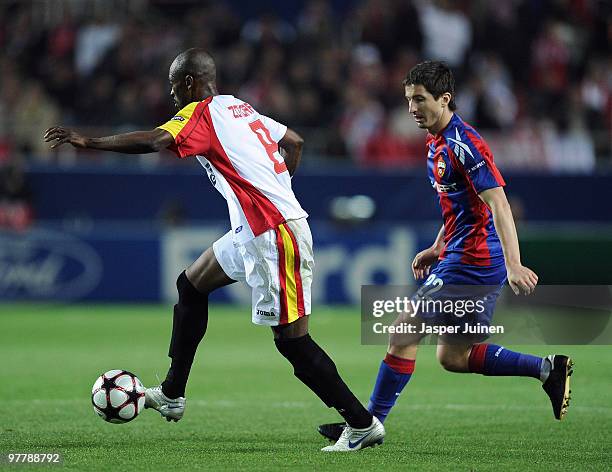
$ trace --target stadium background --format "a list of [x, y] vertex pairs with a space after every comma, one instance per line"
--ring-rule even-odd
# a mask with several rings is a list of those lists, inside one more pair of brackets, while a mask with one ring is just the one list
[[[173, 300], [175, 274], [228, 228], [225, 204], [193, 160], [179, 161], [166, 152], [151, 156], [123, 156], [97, 152], [77, 152], [68, 146], [52, 152], [41, 138], [44, 129], [56, 124], [71, 125], [93, 135], [152, 128], [173, 116], [166, 71], [177, 51], [195, 45], [209, 49], [217, 60], [220, 92], [241, 96], [261, 111], [300, 131], [306, 142], [302, 166], [294, 182], [296, 194], [311, 217], [318, 257], [315, 296], [316, 303], [358, 303], [359, 285], [369, 282], [409, 282], [409, 262], [415, 251], [431, 242], [441, 217], [425, 175], [423, 135], [409, 115], [400, 83], [411, 66], [423, 59], [445, 59], [456, 71], [459, 113], [488, 139], [508, 184], [507, 191], [519, 224], [525, 260], [540, 274], [542, 283], [609, 283], [612, 202], [612, 73], [609, 50], [612, 29], [608, 2], [582, 1], [368, 1], [226, 2], [111, 0], [107, 1], [2, 1], [0, 37], [0, 164], [2, 171], [0, 222], [2, 233], [0, 299], [120, 300]], [[219, 300], [248, 302], [248, 291], [234, 286], [217, 295]]]
[[[359, 346], [358, 302], [362, 283], [410, 283], [409, 264], [416, 251], [432, 243], [441, 220], [434, 194], [426, 179], [423, 135], [408, 114], [400, 83], [411, 66], [424, 59], [445, 59], [457, 74], [458, 112], [488, 140], [508, 185], [506, 189], [517, 221], [524, 263], [533, 268], [544, 284], [610, 284], [612, 279], [612, 67], [610, 56], [612, 25], [609, 2], [593, 0], [423, 1], [395, 0], [231, 1], [149, 0], [0, 1], [0, 349], [2, 386], [0, 451], [54, 449], [66, 453], [66, 467], [89, 471], [120, 460], [135, 470], [271, 467], [395, 468], [400, 464], [435, 470], [478, 469], [605, 469], [610, 461], [611, 411], [604, 394], [610, 390], [608, 347], [572, 347], [582, 380], [578, 403], [562, 427], [552, 426], [548, 404], [524, 384], [472, 376], [443, 376], [426, 346], [409, 393], [389, 422], [393, 435], [382, 449], [358, 458], [321, 459], [313, 424], [334, 419], [333, 412], [322, 417], [319, 402], [290, 376], [290, 369], [274, 351], [267, 331], [249, 325], [249, 290], [235, 285], [215, 294], [210, 329], [197, 361], [189, 388], [192, 406], [180, 429], [163, 429], [152, 414], [112, 431], [89, 411], [88, 388], [98, 374], [111, 368], [130, 368], [149, 386], [167, 367], [166, 348], [177, 273], [229, 228], [225, 204], [194, 160], [180, 161], [168, 154], [127, 156], [62, 148], [51, 152], [41, 137], [47, 127], [61, 123], [94, 135], [153, 128], [173, 115], [166, 69], [178, 51], [193, 45], [209, 49], [217, 61], [220, 92], [239, 96], [267, 114], [300, 131], [306, 142], [302, 164], [293, 182], [295, 192], [310, 215], [316, 254], [313, 333], [333, 356], [359, 398], [367, 399], [383, 347]], [[553, 348], [541, 345], [530, 350], [543, 356]], [[173, 440], [182, 445], [179, 458]]]

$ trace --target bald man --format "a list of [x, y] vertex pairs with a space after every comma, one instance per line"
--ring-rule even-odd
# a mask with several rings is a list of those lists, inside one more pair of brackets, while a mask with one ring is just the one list
[[146, 389], [146, 407], [155, 409], [169, 421], [181, 420], [185, 407], [185, 389], [196, 350], [207, 329], [209, 294], [219, 288], [238, 281], [245, 281], [252, 288], [252, 322], [271, 327], [276, 348], [293, 366], [295, 376], [309, 388], [329, 407], [335, 408], [347, 423], [340, 442], [322, 449], [326, 451], [355, 451], [383, 442], [385, 431], [380, 421], [365, 409], [342, 380], [333, 361], [308, 334], [308, 316], [311, 311], [311, 287], [314, 264], [311, 233], [306, 219], [308, 215], [301, 207], [291, 188], [291, 178], [300, 162], [303, 140], [296, 132], [266, 116], [260, 114], [249, 104], [231, 95], [218, 95], [215, 65], [211, 55], [195, 47], [179, 54], [170, 66], [169, 77], [172, 97], [179, 112], [166, 123], [151, 131], [142, 131], [97, 138], [85, 137], [70, 129], [55, 127], [46, 131], [44, 139], [55, 147], [68, 143], [76, 147], [137, 154], [152, 153], [168, 147], [180, 158], [195, 157], [201, 164], [211, 182], [226, 199], [230, 216], [231, 230], [202, 253], [177, 279], [178, 302], [174, 307], [173, 326], [169, 352], [172, 361], [166, 378], [160, 386]]

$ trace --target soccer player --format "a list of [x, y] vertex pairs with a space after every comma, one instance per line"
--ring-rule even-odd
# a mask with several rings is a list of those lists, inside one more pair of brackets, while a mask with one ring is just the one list
[[[485, 307], [485, 322], [491, 321], [497, 295], [506, 281], [515, 293], [530, 294], [535, 288], [539, 278], [533, 271], [522, 265], [514, 221], [503, 187], [505, 183], [494, 162], [492, 153], [483, 138], [456, 114], [454, 78], [450, 69], [442, 62], [427, 61], [417, 65], [409, 72], [404, 82], [405, 96], [418, 127], [429, 131], [426, 140], [428, 173], [431, 184], [437, 193], [444, 222], [432, 246], [416, 255], [412, 263], [414, 279], [427, 279], [419, 292], [434, 291], [449, 285], [461, 286], [478, 285], [497, 287]], [[525, 376], [539, 379], [551, 402], [555, 418], [562, 420], [569, 405], [569, 385], [573, 362], [565, 355], [553, 355], [543, 358], [510, 350], [493, 344], [462, 342], [442, 336], [438, 338], [437, 357], [442, 366], [451, 372], [484, 374], [490, 376]], [[417, 333], [413, 336], [391, 336], [388, 351], [380, 366], [368, 409], [383, 423], [413, 373], [419, 340], [424, 336]], [[344, 424], [336, 423], [319, 426], [319, 433], [336, 441], [341, 436]], [[430, 272], [437, 260], [437, 266]]]
[[[137, 154], [150, 153], [169, 147], [179, 158], [195, 157], [201, 164], [211, 182], [226, 199], [230, 214], [231, 230], [206, 250], [177, 279], [178, 302], [174, 307], [173, 325], [169, 353], [172, 360], [166, 379], [159, 386], [146, 389], [146, 407], [158, 410], [169, 422], [181, 420], [185, 407], [185, 389], [196, 350], [207, 329], [209, 293], [236, 281], [245, 281], [252, 289], [252, 322], [272, 328], [276, 348], [292, 364], [295, 376], [314, 392], [328, 407], [334, 407], [348, 423], [346, 449], [355, 450], [381, 443], [385, 432], [379, 420], [366, 410], [342, 380], [332, 360], [308, 334], [308, 316], [311, 311], [311, 287], [314, 265], [312, 239], [306, 214], [296, 199], [291, 187], [291, 178], [300, 162], [303, 140], [297, 133], [272, 119], [260, 114], [250, 105], [233, 96], [217, 94], [215, 61], [204, 50], [193, 48], [183, 52], [174, 59], [169, 71], [172, 97], [179, 112], [166, 123], [151, 131], [142, 131], [97, 138], [85, 137], [70, 129], [55, 127], [46, 131], [44, 139], [55, 147], [68, 142], [76, 147]], [[337, 447], [327, 446], [324, 451], [336, 451]], [[228, 333], [228, 348], [231, 349], [231, 333]], [[279, 146], [285, 151], [284, 158], [279, 151]]]

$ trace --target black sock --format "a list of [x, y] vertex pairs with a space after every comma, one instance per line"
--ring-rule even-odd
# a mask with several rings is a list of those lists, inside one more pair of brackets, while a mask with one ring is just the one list
[[191, 363], [180, 359], [172, 359], [171, 365], [166, 376], [166, 378], [162, 383], [162, 391], [167, 397], [172, 399], [185, 396], [185, 391], [186, 385], [190, 371]]
[[198, 292], [189, 281], [183, 271], [177, 281], [177, 287], [179, 294], [179, 303], [174, 306], [174, 313], [172, 334], [169, 352], [169, 356], [173, 359], [165, 380], [162, 384], [162, 391], [168, 398], [175, 398], [185, 395], [185, 390], [188, 378], [197, 348], [207, 329], [208, 317], [208, 295]]
[[366, 428], [372, 424], [372, 416], [363, 406], [350, 390], [341, 378], [333, 361], [312, 339], [307, 333], [306, 335], [298, 338], [283, 338], [274, 340], [278, 351], [294, 366], [294, 375], [312, 390], [327, 406], [336, 408], [351, 427], [358, 428]]

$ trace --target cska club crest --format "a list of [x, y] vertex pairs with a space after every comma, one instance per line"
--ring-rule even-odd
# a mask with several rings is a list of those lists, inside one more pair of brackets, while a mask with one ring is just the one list
[[437, 163], [437, 172], [439, 177], [441, 177], [444, 175], [446, 168], [446, 164], [442, 156], [440, 156]]

